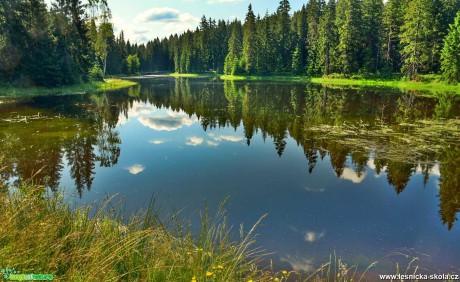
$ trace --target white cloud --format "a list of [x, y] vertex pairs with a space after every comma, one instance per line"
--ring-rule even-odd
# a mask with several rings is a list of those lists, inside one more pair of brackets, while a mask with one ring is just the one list
[[153, 140], [149, 141], [149, 143], [158, 145], [161, 144], [165, 143], [165, 141], [161, 140]]
[[358, 184], [362, 182], [365, 178], [366, 177], [366, 173], [364, 173], [360, 176], [358, 176], [356, 172], [353, 169], [349, 168], [345, 168], [340, 178], [343, 179], [348, 180], [354, 183]]
[[[435, 164], [430, 170], [430, 175], [435, 176], [441, 177], [439, 176], [441, 176], [440, 171], [439, 164]], [[416, 173], [421, 173], [419, 174], [423, 173], [423, 170], [420, 164], [419, 164], [416, 169]]]
[[202, 144], [204, 140], [202, 139], [204, 138], [198, 137], [187, 137], [186, 140], [187, 140], [186, 145], [193, 146], [197, 146]]
[[322, 233], [311, 231], [307, 231], [304, 237], [306, 241], [312, 243], [319, 240], [320, 239], [324, 237], [325, 233], [326, 232], [320, 232]]
[[139, 117], [138, 119], [141, 124], [154, 130], [159, 131], [174, 131], [181, 128], [182, 124], [180, 120], [175, 119], [161, 118], [155, 118]]
[[186, 114], [182, 112], [178, 113], [174, 113], [167, 111], [166, 116], [150, 117], [138, 117], [138, 121], [143, 125], [157, 131], [174, 131], [181, 128], [185, 126], [189, 127], [199, 120], [195, 117], [190, 117]]
[[126, 124], [128, 121], [128, 120], [125, 116], [124, 114], [120, 114], [119, 116], [117, 125], [121, 126], [122, 125]]
[[219, 144], [220, 143], [208, 140], [207, 143], [208, 145], [213, 147], [217, 147]]
[[212, 133], [208, 134], [208, 136], [216, 141], [224, 141], [222, 140], [233, 142], [240, 142], [244, 140], [244, 138], [240, 136], [228, 135], [216, 135]]
[[154, 108], [147, 106], [139, 106], [135, 108], [134, 111], [138, 114], [148, 115], [152, 114], [155, 110]]
[[136, 165], [133, 165], [127, 168], [130, 173], [134, 175], [138, 174], [145, 170], [145, 167], [144, 166], [139, 164], [134, 164]]
[[142, 23], [155, 22], [172, 22], [179, 21], [181, 16], [180, 12], [178, 10], [170, 8], [164, 7], [160, 8], [152, 8], [144, 12], [143, 12], [136, 16], [135, 21]]
[[281, 261], [284, 262], [288, 263], [294, 271], [301, 272], [310, 272], [314, 270], [313, 261], [312, 259], [308, 259], [299, 257], [295, 257], [290, 255], [284, 255], [286, 256], [280, 258]]
[[131, 43], [145, 43], [156, 38], [161, 38], [168, 37], [172, 34], [180, 34], [188, 30], [194, 30], [198, 25], [201, 19], [189, 13], [182, 12], [176, 9], [165, 7], [153, 7], [135, 16], [134, 19], [125, 19], [115, 14], [113, 16], [112, 21], [115, 27], [115, 32], [118, 33], [123, 29], [126, 41], [129, 39]]

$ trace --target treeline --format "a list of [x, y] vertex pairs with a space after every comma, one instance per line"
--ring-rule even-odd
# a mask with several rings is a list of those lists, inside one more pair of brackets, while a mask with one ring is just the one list
[[288, 0], [281, 0], [276, 13], [261, 17], [255, 15], [250, 4], [244, 23], [238, 20], [230, 22], [203, 17], [199, 27], [195, 30], [161, 40], [157, 39], [137, 48], [142, 71], [147, 72], [164, 70], [184, 73], [214, 71], [227, 74], [292, 74], [314, 76], [321, 76], [336, 73], [348, 76], [355, 74], [371, 74], [383, 76], [395, 73], [401, 73], [411, 79], [417, 79], [420, 74], [432, 74], [443, 73], [446, 80], [458, 81], [460, 77], [460, 19], [453, 20], [460, 9], [460, 0], [389, 0], [385, 2], [381, 0], [331, 0], [327, 3], [323, 0], [311, 0], [291, 16], [291, 8]]
[[0, 5], [0, 83], [24, 86], [54, 86], [74, 84], [94, 80], [101, 80], [106, 73], [136, 73], [139, 68], [139, 61], [136, 56], [129, 56], [130, 49], [126, 48], [122, 37], [116, 41], [113, 31], [113, 26], [110, 22], [111, 14], [107, 0], [88, 0], [85, 4], [80, 0], [53, 0], [49, 8], [43, 0], [1, 0]]
[[226, 21], [203, 17], [200, 24], [195, 30], [138, 45], [125, 40], [123, 31], [117, 38], [114, 34], [110, 10], [106, 0], [90, 0], [84, 5], [81, 0], [54, 0], [48, 9], [44, 0], [5, 0], [0, 2], [0, 83], [51, 86], [71, 84], [94, 80], [101, 80], [105, 74], [132, 74], [162, 71], [185, 73], [213, 71], [219, 73], [231, 74], [266, 75], [279, 74], [283, 75], [332, 76], [372, 75], [383, 77], [399, 73], [410, 79], [419, 79], [421, 74], [443, 74], [443, 78], [450, 82], [458, 82], [460, 78], [460, 15], [456, 17], [460, 4], [459, 0], [387, 0], [328, 0], [311, 0], [298, 11], [291, 12], [289, 0], [281, 0], [276, 13], [255, 16], [250, 4], [243, 24], [240, 20]]

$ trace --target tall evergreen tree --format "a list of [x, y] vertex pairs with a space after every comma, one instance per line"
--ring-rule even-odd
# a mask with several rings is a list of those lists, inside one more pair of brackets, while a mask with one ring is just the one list
[[458, 12], [456, 17], [454, 23], [450, 25], [450, 28], [448, 33], [444, 40], [444, 44], [441, 55], [441, 68], [444, 79], [450, 82], [456, 83], [460, 82], [460, 12]]
[[257, 57], [256, 53], [258, 48], [257, 46], [256, 33], [256, 19], [254, 14], [252, 10], [252, 5], [249, 5], [248, 10], [243, 28], [243, 57], [242, 57], [244, 64], [246, 73], [251, 74], [255, 72], [257, 65], [256, 59]]
[[241, 73], [243, 68], [241, 63], [242, 49], [242, 29], [241, 22], [235, 20], [230, 24], [231, 34], [228, 44], [228, 53], [225, 60], [224, 71], [226, 74], [230, 74], [232, 75]]
[[339, 42], [337, 47], [338, 57], [338, 65], [343, 74], [349, 74], [356, 73], [362, 66], [362, 50], [364, 50], [363, 33], [363, 25], [362, 4], [361, 0], [339, 0], [336, 9], [336, 24], [338, 28]]
[[311, 76], [316, 76], [320, 75], [320, 67], [318, 64], [319, 48], [319, 23], [322, 13], [324, 6], [324, 0], [312, 0], [308, 2], [306, 7], [307, 19], [308, 30], [307, 47], [308, 52], [307, 65], [307, 74]]
[[274, 73], [276, 66], [275, 56], [276, 48], [276, 41], [274, 37], [274, 28], [270, 17], [267, 12], [264, 18], [260, 20], [259, 24], [257, 26], [257, 38], [259, 50], [258, 55], [258, 66], [257, 68], [259, 73], [263, 74]]
[[294, 38], [294, 51], [292, 61], [292, 72], [296, 74], [301, 74], [305, 73], [306, 68], [307, 50], [308, 26], [307, 19], [307, 11], [305, 5], [303, 5], [301, 10], [294, 13], [292, 22], [292, 26]]
[[402, 71], [408, 78], [412, 79], [416, 78], [418, 74], [428, 71], [429, 69], [433, 53], [432, 47], [435, 36], [436, 28], [434, 26], [435, 12], [434, 1], [430, 0], [410, 0], [407, 12], [405, 16], [405, 22], [401, 29], [400, 39], [403, 46], [401, 53], [403, 61]]
[[382, 57], [386, 64], [393, 72], [399, 71], [401, 67], [401, 59], [400, 55], [401, 51], [400, 36], [400, 29], [404, 22], [404, 16], [407, 9], [407, 0], [388, 0], [384, 6], [383, 13], [383, 18], [382, 22], [383, 28], [382, 37]]
[[291, 63], [292, 53], [292, 37], [291, 30], [290, 26], [291, 18], [289, 13], [291, 8], [288, 0], [281, 0], [277, 10], [276, 16], [277, 22], [276, 28], [277, 50], [277, 54], [276, 67], [278, 72], [285, 72], [290, 70], [292, 65]]
[[382, 24], [383, 0], [363, 0], [363, 24], [364, 32], [363, 36], [365, 40], [365, 49], [364, 66], [367, 72], [375, 73], [379, 70], [381, 58], [381, 44]]
[[324, 75], [329, 75], [336, 65], [337, 58], [336, 55], [336, 47], [338, 44], [338, 30], [335, 24], [336, 10], [336, 4], [335, 0], [329, 0], [324, 12], [320, 20], [319, 29], [319, 36], [318, 61], [317, 65], [321, 67], [321, 73]]

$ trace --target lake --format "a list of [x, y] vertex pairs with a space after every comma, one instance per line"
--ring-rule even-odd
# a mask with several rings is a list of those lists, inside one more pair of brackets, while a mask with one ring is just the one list
[[190, 220], [194, 232], [199, 230], [199, 211], [208, 206], [212, 214], [227, 197], [228, 220], [236, 234], [241, 223], [247, 231], [263, 215], [268, 214], [257, 229], [257, 242], [270, 254], [276, 269], [315, 270], [335, 254], [350, 265], [358, 265], [364, 269], [375, 261], [379, 261], [374, 271], [381, 273], [396, 273], [396, 263], [406, 267], [413, 258], [419, 258], [411, 265], [429, 273], [446, 273], [460, 270], [460, 228], [457, 219], [460, 206], [460, 96], [446, 95], [436, 98], [395, 91], [330, 87], [300, 83], [274, 82], [232, 82], [209, 78], [183, 78], [153, 77], [138, 79], [139, 84], [128, 89], [100, 94], [44, 97], [31, 98], [0, 104], [0, 155], [6, 168], [0, 173], [13, 184], [30, 178], [54, 191], [64, 191], [67, 199], [75, 204], [96, 203], [111, 195], [124, 199], [123, 208], [128, 213], [147, 208], [152, 197], [165, 217], [176, 212], [185, 220]]

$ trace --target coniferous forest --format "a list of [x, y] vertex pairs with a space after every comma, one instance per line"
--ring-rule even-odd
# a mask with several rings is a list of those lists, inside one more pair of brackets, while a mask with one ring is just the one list
[[115, 36], [109, 6], [106, 0], [91, 0], [84, 4], [81, 0], [53, 0], [51, 7], [47, 7], [44, 0], [5, 0], [0, 3], [0, 79], [2, 83], [25, 86], [54, 86], [74, 84], [91, 80], [100, 80], [106, 75], [164, 72], [192, 73], [213, 72], [234, 75], [304, 75], [312, 77], [328, 76], [349, 77], [356, 75], [371, 75], [377, 77], [402, 77], [412, 80], [418, 80], [422, 74], [441, 74], [444, 81], [459, 82], [460, 76], [460, 0], [331, 0], [310, 0], [298, 11], [292, 11], [288, 0], [281, 0], [277, 10], [274, 14], [255, 15], [250, 4], [244, 22], [237, 19], [232, 21], [218, 20], [203, 16], [197, 29], [163, 38], [153, 39], [145, 44], [132, 43], [125, 39], [123, 32]]

